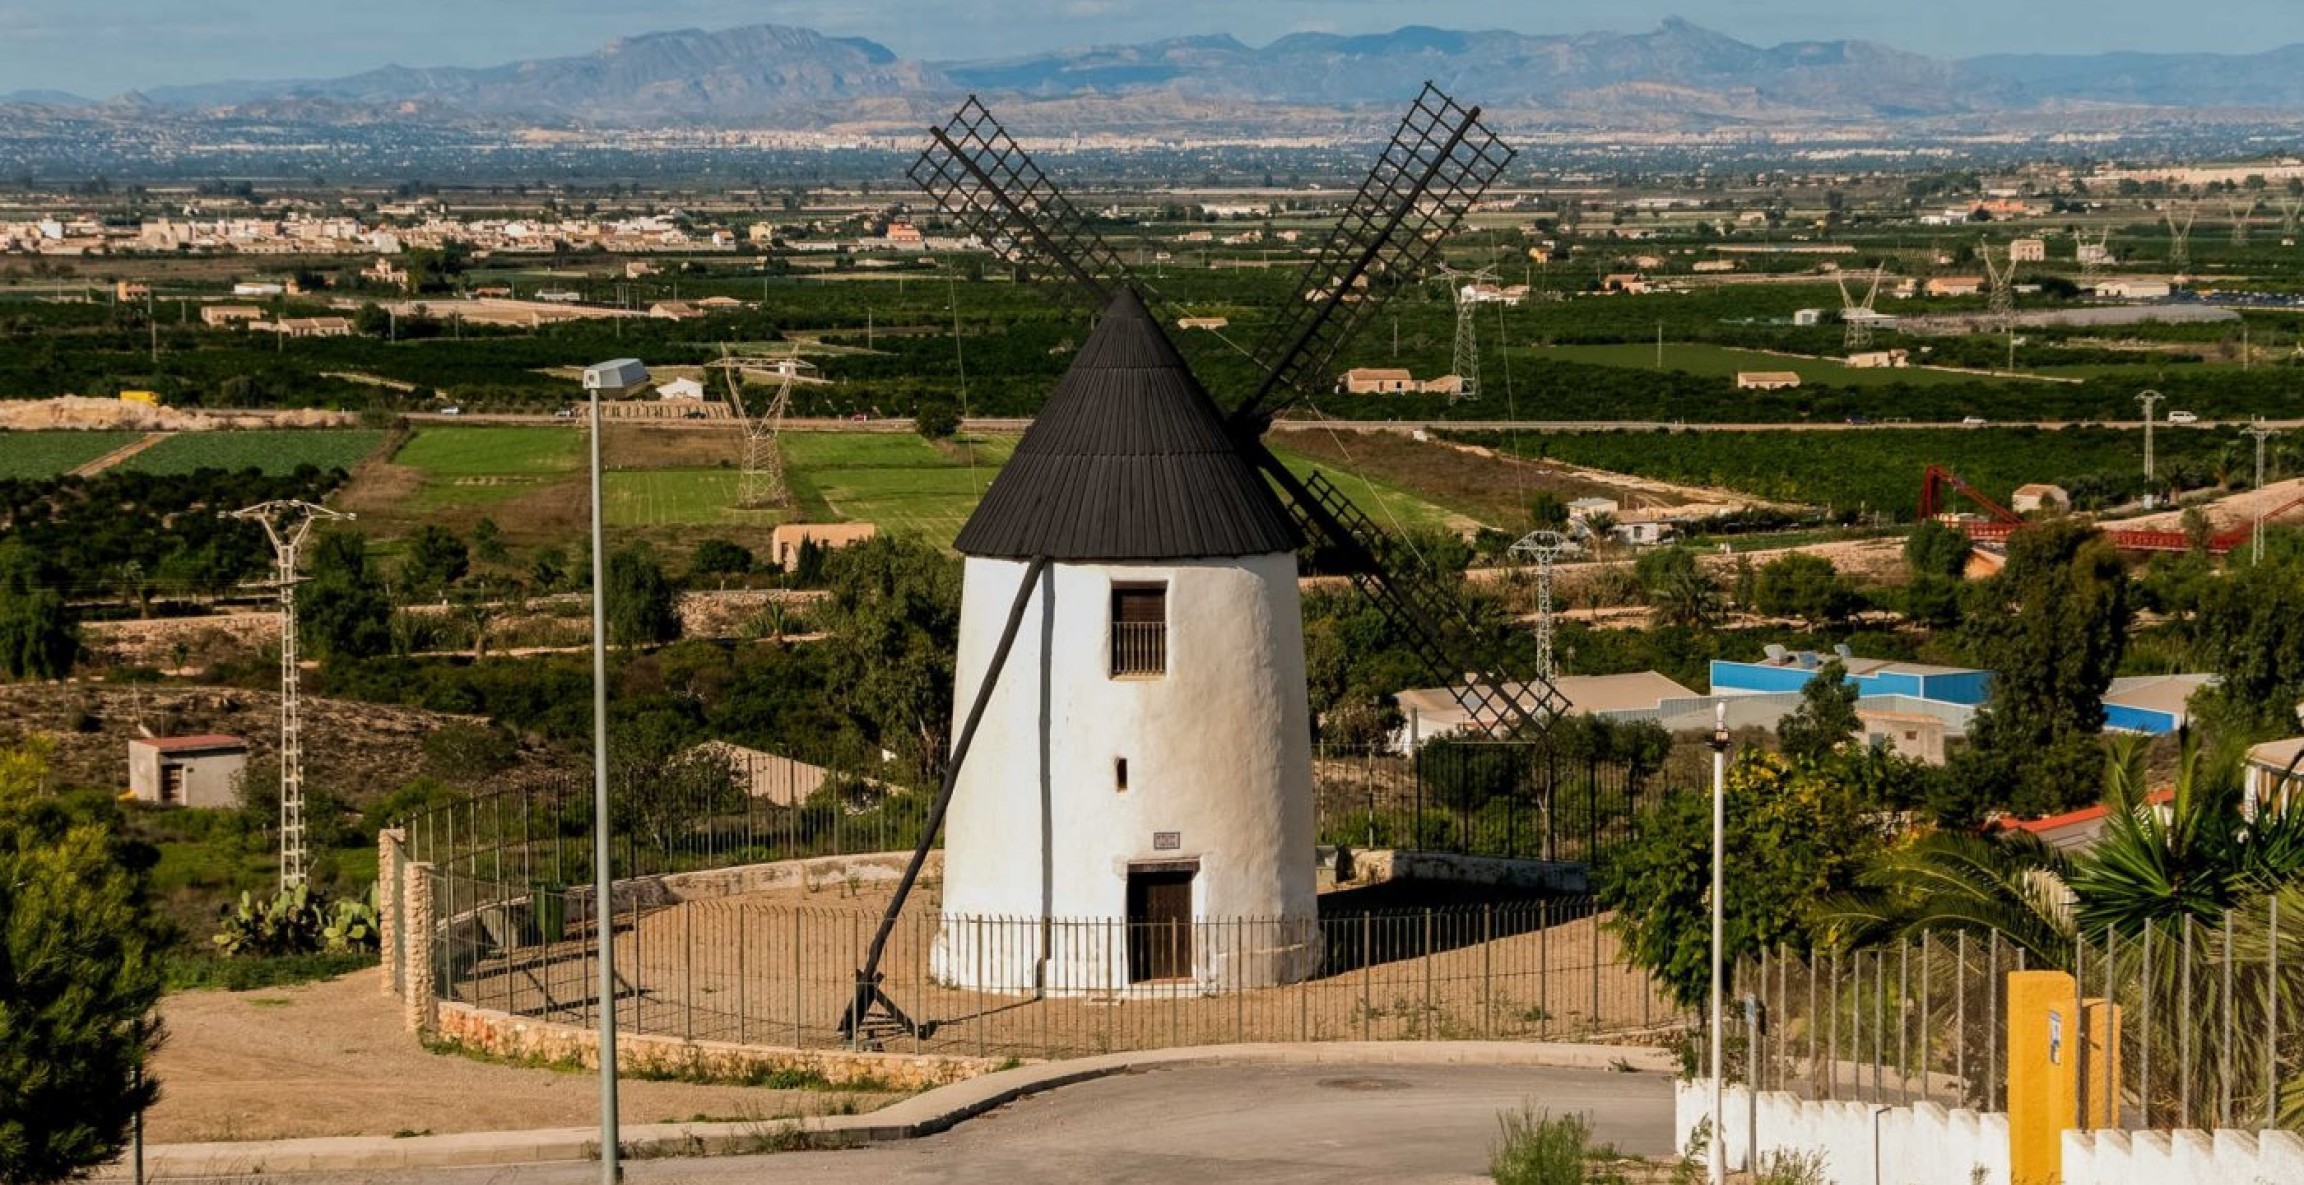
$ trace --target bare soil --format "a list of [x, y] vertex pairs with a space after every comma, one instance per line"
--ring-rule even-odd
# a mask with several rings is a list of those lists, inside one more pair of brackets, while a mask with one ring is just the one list
[[703, 424], [678, 424], [620, 423], [607, 425], [603, 441], [603, 463], [608, 469], [627, 470], [733, 467], [742, 462], [743, 434], [734, 419]]
[[[206, 991], [170, 995], [160, 1008], [169, 1036], [153, 1067], [161, 1082], [161, 1101], [147, 1118], [147, 1139], [156, 1144], [336, 1136], [371, 1136], [583, 1126], [597, 1121], [598, 1081], [592, 1074], [506, 1066], [426, 1051], [402, 1025], [398, 1002], [381, 994], [376, 969], [327, 982], [242, 993]], [[903, 1096], [877, 1093], [771, 1089], [628, 1080], [619, 1085], [623, 1114], [628, 1122], [771, 1120], [812, 1114], [873, 1110]]]

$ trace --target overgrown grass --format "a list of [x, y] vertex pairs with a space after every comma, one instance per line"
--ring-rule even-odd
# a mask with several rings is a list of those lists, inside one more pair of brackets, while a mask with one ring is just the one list
[[1501, 1135], [1491, 1155], [1490, 1173], [1498, 1185], [1624, 1185], [1631, 1179], [1624, 1170], [1630, 1162], [1609, 1145], [1593, 1145], [1589, 1120], [1583, 1115], [1573, 1113], [1557, 1117], [1527, 1106], [1519, 1111], [1500, 1114]]
[[261, 958], [227, 958], [210, 955], [181, 955], [168, 960], [165, 986], [169, 991], [216, 990], [239, 992], [334, 979], [378, 964], [378, 956], [372, 953], [318, 954]]

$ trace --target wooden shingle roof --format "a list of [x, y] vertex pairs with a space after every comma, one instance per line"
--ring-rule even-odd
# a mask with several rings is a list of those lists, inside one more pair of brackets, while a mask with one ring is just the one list
[[1123, 287], [956, 540], [956, 549], [969, 556], [1067, 561], [1144, 561], [1234, 557], [1295, 551], [1301, 539], [1291, 516], [1228, 435], [1221, 412], [1136, 295]]

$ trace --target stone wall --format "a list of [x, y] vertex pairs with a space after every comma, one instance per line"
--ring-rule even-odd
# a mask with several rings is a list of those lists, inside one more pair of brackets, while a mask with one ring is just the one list
[[[798, 1050], [618, 1033], [617, 1060], [620, 1076], [660, 1076], [732, 1081], [761, 1080], [783, 1071], [816, 1075], [833, 1086], [913, 1091], [953, 1084], [1004, 1068], [1008, 1063], [988, 1059], [833, 1050]], [[598, 1033], [592, 1029], [549, 1023], [447, 1001], [438, 1006], [434, 1040], [471, 1051], [518, 1062], [598, 1068]]]
[[1398, 880], [1449, 883], [1578, 894], [1590, 892], [1589, 870], [1585, 864], [1463, 855], [1447, 853], [1370, 849], [1351, 852], [1352, 883], [1372, 883]]

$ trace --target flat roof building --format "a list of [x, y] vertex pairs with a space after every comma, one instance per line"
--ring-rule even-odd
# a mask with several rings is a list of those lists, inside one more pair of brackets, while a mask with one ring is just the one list
[[242, 738], [213, 734], [178, 737], [132, 739], [128, 746], [130, 792], [137, 800], [158, 805], [220, 810], [238, 806], [248, 755], [248, 745]]

